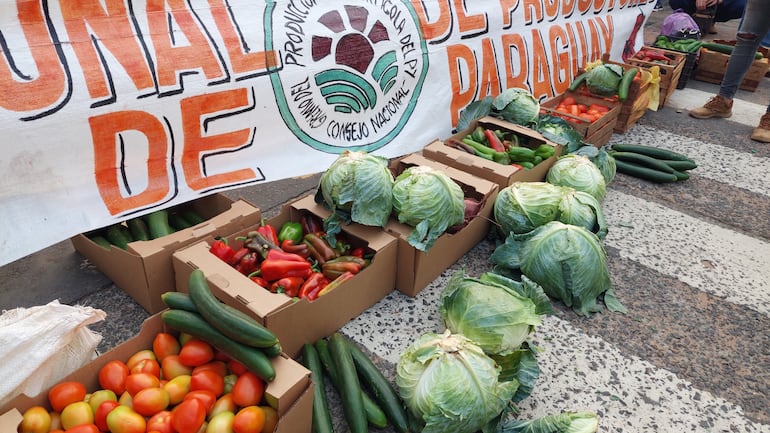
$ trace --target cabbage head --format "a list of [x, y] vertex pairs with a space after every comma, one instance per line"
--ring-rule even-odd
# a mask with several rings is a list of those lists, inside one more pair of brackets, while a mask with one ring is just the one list
[[493, 108], [497, 110], [497, 114], [507, 121], [523, 125], [528, 125], [537, 121], [540, 113], [540, 104], [528, 90], [521, 88], [508, 88], [502, 93], [495, 97], [492, 103]]
[[533, 300], [504, 285], [465, 276], [462, 271], [457, 271], [452, 277], [442, 292], [440, 298], [439, 310], [447, 328], [454, 333], [466, 336], [483, 349], [485, 353], [507, 355], [518, 349], [537, 325], [541, 325], [541, 319]]
[[558, 220], [564, 223], [583, 227], [596, 234], [600, 241], [604, 239], [608, 231], [600, 203], [594, 197], [587, 193], [569, 188], [565, 188], [566, 190], [559, 205], [559, 216]]
[[598, 237], [585, 228], [552, 221], [526, 234], [520, 235], [512, 234], [507, 237], [504, 243], [497, 247], [489, 259], [496, 267], [495, 272], [504, 273], [508, 270], [520, 270], [522, 274], [539, 284], [549, 296], [561, 301], [580, 315], [587, 315], [601, 310], [596, 300], [604, 294], [604, 303], [610, 311], [626, 312], [625, 308], [616, 298], [612, 290], [607, 255]]
[[465, 204], [463, 191], [457, 183], [442, 171], [431, 167], [418, 165], [409, 167], [396, 177], [392, 192], [393, 202], [393, 209], [400, 222], [415, 227], [407, 238], [407, 242], [418, 250], [428, 251], [438, 238], [449, 228], [464, 222], [465, 214]]
[[551, 415], [547, 415], [531, 420], [526, 420], [510, 418], [501, 422], [498, 426], [497, 433], [594, 433], [598, 432], [599, 418], [594, 412], [563, 412], [562, 413]]
[[598, 201], [602, 201], [606, 193], [606, 182], [604, 177], [598, 167], [585, 156], [573, 154], [568, 154], [559, 158], [549, 170], [546, 177], [546, 181], [555, 185], [571, 187], [576, 190], [585, 192], [595, 197]]
[[614, 178], [617, 170], [616, 165], [615, 158], [611, 155], [603, 148], [597, 148], [593, 145], [588, 144], [577, 149], [574, 154], [585, 156], [594, 163], [600, 171], [605, 179], [605, 182], [608, 186]]
[[443, 334], [427, 333], [420, 336], [401, 354], [397, 366], [396, 385], [410, 415], [420, 424], [422, 433], [475, 433], [500, 415], [516, 391], [518, 384], [515, 380], [503, 382], [498, 381], [500, 368], [481, 348], [465, 336], [446, 330]]
[[546, 182], [515, 182], [499, 191], [494, 203], [493, 214], [503, 237], [507, 237], [511, 232], [519, 234], [528, 232], [548, 222], [556, 220], [559, 214], [559, 207], [564, 191], [562, 187]]
[[583, 146], [582, 135], [568, 122], [564, 119], [560, 117], [547, 114], [540, 114], [535, 129], [543, 135], [546, 139], [555, 143], [560, 144], [564, 147], [566, 153], [571, 153]]
[[587, 72], [586, 81], [586, 86], [591, 93], [601, 96], [612, 96], [616, 94], [624, 71], [621, 66], [613, 64], [601, 64], [592, 68]]
[[339, 156], [321, 176], [315, 200], [332, 210], [332, 214], [323, 223], [330, 242], [334, 242], [334, 235], [340, 232], [340, 224], [351, 221], [364, 225], [385, 227], [392, 210], [392, 191], [394, 179], [388, 167], [388, 159], [364, 152], [345, 150]]

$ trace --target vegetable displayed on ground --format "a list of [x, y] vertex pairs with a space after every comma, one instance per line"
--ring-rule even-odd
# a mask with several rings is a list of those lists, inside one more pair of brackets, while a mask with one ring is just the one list
[[688, 53], [694, 53], [700, 50], [703, 43], [701, 40], [692, 38], [684, 38], [680, 39], [670, 38], [664, 35], [658, 35], [654, 41], [653, 46], [656, 47]]
[[504, 131], [500, 129], [491, 130], [478, 125], [472, 132], [459, 140], [449, 138], [445, 144], [474, 155], [505, 165], [514, 165], [526, 169], [530, 169], [555, 154], [555, 147], [544, 143], [535, 146], [530, 144], [531, 138], [523, 134], [519, 134], [514, 131]]
[[587, 64], [583, 73], [574, 78], [569, 87], [569, 91], [577, 91], [583, 84], [591, 94], [604, 97], [610, 97], [617, 96], [618, 101], [624, 101], [627, 99], [632, 81], [640, 79], [640, 70], [635, 67], [630, 67], [626, 69], [617, 64], [605, 63], [600, 60], [596, 60], [598, 61]]
[[493, 116], [507, 121], [525, 126], [530, 126], [537, 122], [538, 116], [540, 112], [540, 102], [533, 96], [528, 89], [514, 87], [506, 89], [497, 96], [488, 96], [472, 102], [464, 109], [461, 112], [455, 129], [459, 131], [465, 130], [471, 125], [473, 121], [486, 116]]
[[531, 420], [523, 420], [503, 415], [503, 420], [498, 426], [497, 433], [597, 433], [599, 425], [599, 418], [594, 412], [563, 412], [558, 414], [544, 416]]
[[132, 218], [86, 234], [87, 237], [104, 248], [110, 248], [114, 246], [124, 250], [128, 249], [128, 243], [136, 241], [144, 241], [153, 240], [193, 226], [206, 220], [194, 210], [186, 206], [179, 205], [172, 208], [154, 211], [146, 215]]
[[546, 181], [554, 185], [570, 187], [576, 190], [585, 192], [594, 197], [597, 201], [601, 202], [606, 194], [606, 184], [605, 177], [596, 165], [587, 157], [575, 153], [571, 153], [560, 157], [551, 167], [546, 176]]
[[537, 124], [533, 127], [547, 139], [555, 143], [560, 144], [564, 147], [566, 153], [572, 153], [583, 145], [582, 136], [572, 125], [564, 119], [560, 117], [547, 114], [542, 114], [539, 118]]
[[514, 279], [522, 274], [540, 285], [550, 297], [560, 300], [578, 314], [583, 315], [601, 311], [601, 306], [597, 304], [597, 299], [602, 296], [605, 305], [609, 311], [626, 312], [625, 308], [616, 298], [612, 290], [607, 255], [599, 238], [592, 232], [582, 227], [565, 224], [559, 221], [551, 221], [525, 234], [509, 234], [504, 243], [499, 245], [490, 257], [490, 262], [494, 264], [494, 272]]
[[[718, 52], [730, 55], [736, 46], [731, 45], [713, 42], [702, 42], [701, 47], [709, 50]], [[764, 54], [760, 51], [756, 51], [754, 55], [754, 59], [757, 60], [764, 58]]]
[[608, 152], [615, 160], [618, 172], [655, 183], [670, 183], [689, 179], [688, 171], [697, 168], [697, 163], [686, 155], [663, 148], [634, 144], [612, 144]]
[[676, 59], [674, 57], [659, 50], [655, 50], [654, 48], [644, 47], [632, 55], [631, 59], [639, 60], [651, 63], [656, 63], [666, 65], [672, 65], [677, 63]]
[[312, 301], [350, 279], [367, 267], [373, 255], [371, 251], [363, 247], [352, 247], [343, 234], [337, 235], [337, 242], [333, 248], [322, 228], [322, 222], [316, 216], [304, 214], [301, 221], [287, 221], [278, 229], [264, 223], [255, 230], [249, 231], [245, 236], [234, 239], [243, 243], [237, 250], [229, 246], [227, 239], [217, 238], [210, 246], [209, 251], [246, 276], [257, 285], [274, 293], [283, 293], [290, 297]]
[[587, 104], [578, 102], [571, 96], [564, 96], [553, 109], [553, 115], [560, 117], [570, 122], [577, 124], [584, 122], [592, 123], [600, 119], [608, 113], [611, 109], [607, 105], [596, 103]]
[[611, 183], [615, 176], [617, 171], [615, 160], [608, 152], [605, 148], [597, 148], [592, 145], [585, 145], [580, 147], [572, 153], [584, 156], [594, 163], [602, 174], [607, 185]]

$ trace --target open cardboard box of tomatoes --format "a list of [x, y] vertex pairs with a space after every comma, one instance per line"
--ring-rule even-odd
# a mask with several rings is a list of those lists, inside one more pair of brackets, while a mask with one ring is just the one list
[[214, 194], [185, 203], [207, 221], [153, 240], [129, 242], [127, 250], [114, 247], [106, 248], [96, 243], [83, 233], [70, 238], [74, 248], [92, 263], [118, 286], [132, 297], [139, 305], [152, 314], [166, 308], [159, 296], [174, 287], [174, 275], [171, 257], [174, 251], [206, 237], [231, 233], [243, 227], [258, 224], [261, 218], [261, 211], [252, 204], [244, 200], [232, 200], [223, 194]]
[[[489, 116], [475, 120], [464, 130], [453, 135], [447, 140], [436, 140], [423, 148], [422, 155], [429, 159], [497, 184], [500, 190], [514, 182], [530, 182], [543, 181], [550, 168], [562, 152], [562, 146], [548, 140], [535, 130]], [[554, 155], [542, 161], [529, 170], [517, 165], [505, 165], [471, 154], [450, 145], [451, 140], [460, 140], [473, 132], [477, 126], [494, 130], [498, 129], [504, 132], [511, 132], [523, 138], [522, 143], [526, 140], [526, 147], [535, 148], [542, 144], [553, 146], [555, 150]]]
[[[333, 333], [384, 297], [394, 289], [396, 278], [396, 258], [398, 245], [395, 238], [379, 227], [371, 227], [358, 224], [343, 225], [341, 234], [353, 249], [361, 247], [372, 256], [370, 263], [348, 281], [343, 282], [327, 293], [313, 300], [292, 298], [284, 293], [274, 293], [262, 287], [209, 251], [214, 240], [212, 236], [173, 253], [173, 264], [176, 276], [176, 289], [181, 292], [188, 292], [189, 276], [194, 269], [202, 270], [212, 291], [217, 298], [255, 318], [277, 336], [285, 353], [295, 357], [300, 351], [303, 344], [314, 342]], [[331, 212], [315, 201], [311, 194], [282, 207], [281, 214], [264, 222], [278, 229], [287, 221], [299, 222], [304, 214], [309, 213], [323, 220]], [[241, 238], [256, 228], [257, 224], [226, 235], [227, 243], [236, 250], [243, 245]]]
[[608, 142], [612, 134], [612, 130], [620, 112], [620, 105], [618, 101], [609, 100], [575, 92], [568, 91], [562, 94], [541, 103], [541, 112], [566, 119], [576, 131], [581, 134], [584, 142], [592, 144], [597, 147], [601, 147]]
[[415, 296], [431, 282], [485, 237], [489, 230], [492, 212], [498, 191], [498, 184], [416, 154], [410, 154], [391, 163], [391, 170], [396, 177], [406, 169], [413, 166], [428, 166], [442, 171], [460, 186], [464, 193], [465, 198], [476, 201], [479, 205], [475, 214], [466, 224], [456, 231], [451, 230], [441, 235], [427, 252], [421, 251], [408, 243], [407, 238], [414, 228], [398, 222], [397, 217], [391, 216], [386, 226], [386, 230], [398, 238], [398, 252], [396, 289], [409, 296]]
[[[310, 433], [311, 429], [313, 386], [309, 370], [286, 355], [282, 354], [271, 359], [276, 372], [275, 379], [267, 384], [263, 401], [277, 411], [278, 419], [274, 433]], [[74, 381], [83, 384], [89, 393], [102, 389], [98, 376], [99, 371], [112, 360], [126, 362], [133, 355], [140, 351], [153, 348], [153, 344], [156, 334], [163, 332], [176, 333], [166, 328], [159, 314], [155, 314], [146, 320], [138, 334], [65, 377], [59, 382]], [[34, 406], [41, 406], [52, 411], [47, 391], [36, 396], [19, 395], [0, 409], [0, 432], [16, 432], [25, 411]], [[129, 428], [125, 433], [134, 433]]]

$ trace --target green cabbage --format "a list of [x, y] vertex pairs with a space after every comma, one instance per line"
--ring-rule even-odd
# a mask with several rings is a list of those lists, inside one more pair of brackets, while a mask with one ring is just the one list
[[463, 223], [465, 218], [465, 208], [464, 193], [458, 184], [443, 172], [428, 166], [411, 166], [398, 175], [393, 186], [392, 194], [393, 200], [393, 209], [400, 222], [415, 227], [406, 239], [409, 244], [422, 251], [428, 251], [438, 238], [450, 227]]
[[539, 116], [535, 129], [543, 135], [546, 139], [555, 143], [560, 144], [564, 147], [566, 153], [571, 153], [583, 146], [582, 135], [570, 124], [564, 119], [560, 117], [547, 114], [543, 114]]
[[598, 311], [597, 298], [603, 294], [606, 307], [611, 311], [626, 311], [620, 302], [616, 299], [612, 290], [606, 252], [597, 236], [585, 228], [552, 221], [528, 233], [522, 235], [510, 234], [502, 245], [497, 247], [490, 257], [490, 261], [495, 265], [495, 272], [505, 274], [511, 271], [519, 271], [524, 275], [539, 284], [550, 297], [560, 300], [577, 313], [583, 315]]
[[547, 182], [557, 185], [570, 187], [576, 190], [585, 192], [593, 196], [600, 202], [604, 197], [606, 193], [606, 182], [604, 177], [598, 167], [585, 156], [573, 154], [568, 154], [559, 158], [549, 170], [546, 177]]
[[565, 412], [555, 415], [548, 415], [532, 420], [511, 419], [503, 420], [498, 426], [497, 433], [593, 433], [597, 432], [599, 424], [598, 416], [592, 412]]
[[410, 414], [420, 425], [422, 433], [473, 433], [478, 431], [502, 413], [516, 391], [518, 384], [515, 380], [499, 382], [500, 367], [480, 347], [464, 336], [446, 330], [443, 334], [427, 333], [420, 336], [401, 354], [397, 366], [396, 383], [400, 394]]
[[605, 183], [608, 185], [614, 178], [616, 174], [616, 163], [614, 157], [607, 152], [604, 148], [597, 148], [593, 145], [585, 145], [577, 149], [574, 154], [585, 156], [594, 163], [600, 171], [605, 179]]
[[352, 221], [364, 225], [385, 227], [393, 208], [392, 190], [394, 182], [393, 176], [388, 167], [388, 159], [363, 152], [345, 150], [321, 176], [315, 198], [316, 202], [322, 203], [333, 212], [324, 222], [324, 228], [331, 244], [336, 244], [335, 235], [340, 232], [341, 224]]
[[564, 223], [583, 227], [597, 235], [598, 239], [604, 239], [608, 231], [600, 203], [594, 197], [587, 193], [570, 188], [566, 188], [566, 190], [559, 205], [559, 215], [558, 220]]
[[494, 203], [493, 214], [503, 237], [507, 237], [510, 233], [526, 233], [548, 222], [556, 220], [559, 214], [559, 206], [564, 192], [563, 188], [546, 182], [515, 182], [499, 191]]
[[540, 104], [528, 90], [520, 88], [509, 88], [502, 93], [495, 97], [492, 103], [493, 108], [497, 110], [498, 114], [504, 119], [511, 122], [523, 125], [527, 125], [536, 122], [540, 113]]
[[594, 67], [588, 72], [586, 78], [586, 86], [591, 93], [602, 96], [612, 96], [616, 94], [624, 71], [621, 66], [613, 64], [602, 64]]

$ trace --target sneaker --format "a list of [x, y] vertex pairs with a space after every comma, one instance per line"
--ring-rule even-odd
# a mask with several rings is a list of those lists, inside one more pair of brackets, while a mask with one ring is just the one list
[[689, 116], [700, 119], [704, 119], [716, 117], [723, 118], [730, 118], [732, 114], [731, 108], [732, 110], [733, 101], [719, 95], [716, 95], [709, 100], [704, 106], [693, 109], [689, 111]]
[[770, 143], [770, 113], [765, 113], [761, 118], [758, 126], [754, 129], [750, 138], [755, 141], [766, 143]]
[[663, 9], [663, 6], [662, 6], [659, 1], [658, 3], [656, 3], [653, 9], [653, 11], [659, 11]]

